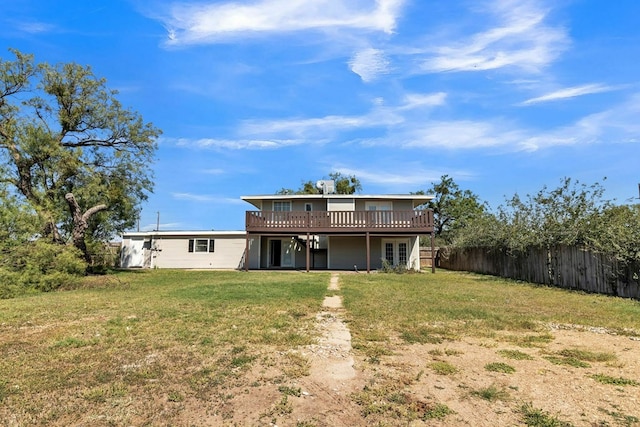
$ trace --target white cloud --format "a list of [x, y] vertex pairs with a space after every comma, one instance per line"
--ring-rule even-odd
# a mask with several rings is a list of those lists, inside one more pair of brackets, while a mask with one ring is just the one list
[[405, 96], [403, 105], [398, 108], [401, 110], [408, 110], [427, 106], [428, 107], [444, 105], [447, 97], [447, 94], [443, 92], [437, 92], [439, 93], [425, 94], [418, 94], [412, 93]]
[[344, 168], [336, 168], [335, 171], [345, 175], [354, 175], [362, 181], [374, 184], [397, 186], [397, 185], [405, 187], [408, 185], [424, 185], [438, 177], [437, 173], [418, 168], [414, 170], [403, 170], [403, 173], [393, 173], [381, 171], [378, 167], [374, 170], [366, 169], [356, 169]]
[[574, 123], [545, 132], [531, 136], [522, 142], [523, 148], [530, 150], [535, 150], [553, 146], [598, 143], [640, 143], [640, 123], [637, 119], [640, 114], [640, 94], [634, 94], [628, 101], [604, 111], [585, 116]]
[[366, 31], [381, 31], [389, 34], [395, 29], [396, 19], [404, 0], [376, 0], [374, 8], [371, 1], [357, 0], [262, 0], [251, 3], [238, 3], [228, 2], [188, 3], [174, 4], [169, 17], [165, 18], [168, 31], [168, 44], [197, 44], [222, 42], [230, 38], [310, 30], [329, 30], [342, 28]]
[[38, 34], [50, 32], [54, 31], [56, 28], [52, 25], [47, 23], [39, 22], [23, 22], [17, 25], [20, 31], [32, 34]]
[[577, 86], [561, 89], [538, 97], [532, 98], [521, 103], [521, 105], [528, 105], [551, 101], [555, 101], [570, 98], [591, 94], [617, 90], [617, 88], [601, 84], [589, 84], [587, 85]]
[[448, 121], [426, 121], [418, 126], [406, 128], [399, 139], [403, 141], [402, 146], [406, 148], [429, 148], [438, 147], [455, 150], [460, 149], [470, 149], [492, 147], [515, 146], [522, 140], [524, 133], [513, 126], [504, 123], [491, 121], [452, 120]]
[[568, 46], [568, 37], [564, 28], [545, 25], [546, 11], [539, 9], [535, 3], [531, 1], [500, 0], [495, 2], [490, 12], [500, 23], [495, 27], [468, 37], [462, 37], [458, 42], [434, 49], [436, 53], [422, 63], [422, 71], [433, 72], [462, 71], [478, 71], [510, 67], [516, 67], [530, 71], [538, 71], [555, 59]]
[[237, 198], [232, 198], [216, 195], [206, 194], [184, 193], [175, 193], [175, 192], [170, 195], [175, 199], [180, 200], [184, 200], [196, 202], [210, 203], [214, 202], [220, 204], [243, 204], [244, 202]]
[[181, 138], [175, 141], [177, 146], [205, 148], [226, 149], [232, 149], [236, 150], [243, 149], [274, 149], [286, 146], [297, 145], [303, 142], [295, 140], [244, 139], [246, 138], [230, 139], [202, 138], [193, 140], [185, 138]]
[[380, 50], [372, 48], [369, 48], [358, 52], [353, 56], [349, 62], [349, 66], [352, 71], [360, 76], [365, 83], [371, 82], [377, 79], [380, 75], [388, 73], [390, 69], [389, 65], [389, 61], [385, 58], [384, 53]]
[[415, 93], [406, 95], [399, 106], [386, 106], [381, 98], [374, 98], [373, 103], [373, 108], [367, 113], [360, 115], [349, 116], [333, 115], [317, 118], [252, 121], [246, 121], [240, 129], [240, 133], [244, 135], [277, 135], [281, 138], [290, 138], [296, 140], [312, 136], [315, 140], [324, 140], [340, 132], [361, 129], [371, 129], [397, 126], [406, 121], [405, 115], [407, 111], [421, 108], [438, 106], [444, 104], [447, 96], [443, 91], [438, 93], [422, 94]]
[[202, 170], [202, 173], [210, 175], [221, 175], [225, 173], [225, 170], [218, 168], [214, 168], [212, 169], [208, 169]]

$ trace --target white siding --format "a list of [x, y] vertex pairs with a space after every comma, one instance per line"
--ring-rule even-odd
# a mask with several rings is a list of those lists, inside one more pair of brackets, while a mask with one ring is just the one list
[[[189, 237], [165, 237], [154, 239], [153, 245], [155, 257], [153, 261], [153, 266], [157, 268], [171, 268], [234, 269], [239, 267], [245, 248], [246, 242], [245, 238], [229, 237], [207, 237], [215, 240], [215, 252], [188, 252], [189, 241]], [[191, 238], [197, 238], [200, 236], [194, 236]]]
[[[246, 234], [242, 232], [206, 232], [162, 232], [134, 233], [123, 235], [122, 246], [121, 267], [126, 268], [138, 267], [153, 268], [186, 268], [209, 269], [235, 269], [243, 267], [243, 258], [246, 246]], [[189, 252], [189, 239], [203, 239], [214, 240], [214, 252]], [[250, 242], [250, 251], [249, 264], [250, 268], [254, 268], [258, 265], [259, 253], [257, 246], [257, 237], [251, 237]], [[145, 242], [150, 249], [142, 249], [141, 242]], [[140, 264], [140, 256], [149, 260]]]

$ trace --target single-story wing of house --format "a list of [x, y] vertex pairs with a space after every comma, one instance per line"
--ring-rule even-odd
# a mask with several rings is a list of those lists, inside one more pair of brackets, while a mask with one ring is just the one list
[[318, 194], [282, 194], [241, 197], [257, 209], [246, 212], [245, 231], [162, 231], [125, 233], [122, 238], [121, 267], [163, 268], [258, 269], [354, 270], [367, 271], [388, 265], [420, 270], [420, 236], [430, 235], [433, 244], [434, 223], [432, 210], [421, 208], [433, 197], [422, 195], [353, 195], [335, 194], [325, 189], [333, 187], [331, 181], [323, 181], [325, 192]]

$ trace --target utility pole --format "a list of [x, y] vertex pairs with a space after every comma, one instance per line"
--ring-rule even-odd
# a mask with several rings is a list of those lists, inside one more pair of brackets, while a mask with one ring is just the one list
[[160, 224], [160, 213], [158, 210], [157, 215], [157, 222], [156, 231], [161, 231], [159, 230]]

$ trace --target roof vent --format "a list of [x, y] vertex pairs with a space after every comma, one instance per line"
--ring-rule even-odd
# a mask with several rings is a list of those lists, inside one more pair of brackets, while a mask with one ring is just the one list
[[335, 193], [335, 184], [334, 180], [320, 180], [316, 182], [316, 187], [321, 190], [322, 194], [330, 194]]

